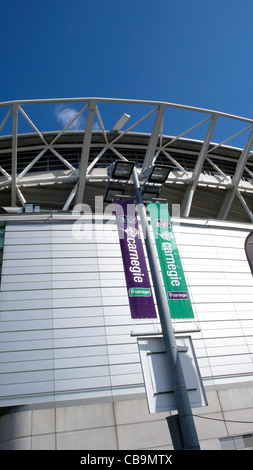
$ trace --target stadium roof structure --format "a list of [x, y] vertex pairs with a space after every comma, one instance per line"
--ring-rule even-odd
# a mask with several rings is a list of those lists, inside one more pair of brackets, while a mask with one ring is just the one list
[[[169, 205], [180, 204], [181, 216], [242, 222], [253, 222], [253, 120], [217, 111], [164, 102], [105, 98], [69, 98], [65, 99], [25, 100], [0, 103], [0, 207], [23, 207], [28, 201], [40, 205], [42, 211], [71, 211], [74, 205], [83, 202], [93, 207], [95, 195], [104, 195], [107, 182], [107, 167], [117, 159], [134, 161], [139, 174], [155, 162], [164, 165], [171, 165], [172, 169], [160, 195]], [[75, 112], [60, 131], [44, 130], [46, 124], [41, 125], [40, 131], [35, 122], [33, 109], [47, 110], [40, 113], [46, 117], [48, 106], [58, 106], [75, 108]], [[234, 147], [230, 146], [232, 140], [245, 136], [243, 147]], [[127, 194], [133, 194], [133, 184], [127, 186]], [[27, 125], [19, 132], [21, 119]], [[216, 136], [222, 136], [219, 143], [213, 141]]]

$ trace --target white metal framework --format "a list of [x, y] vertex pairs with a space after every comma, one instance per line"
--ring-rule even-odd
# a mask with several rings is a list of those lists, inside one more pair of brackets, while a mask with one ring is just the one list
[[[203, 199], [213, 198], [215, 190], [218, 196], [216, 203], [218, 209], [210, 216], [224, 220], [229, 217], [230, 210], [242, 212], [247, 220], [253, 221], [253, 153], [251, 149], [253, 142], [253, 120], [216, 111], [163, 102], [102, 98], [69, 98], [65, 99], [27, 100], [0, 103], [0, 110], [3, 114], [0, 131], [4, 131], [7, 122], [12, 121], [12, 134], [0, 138], [0, 206], [4, 205], [1, 201], [1, 195], [9, 191], [10, 206], [24, 205], [26, 201], [26, 188], [47, 187], [52, 184], [65, 185], [67, 189], [61, 208], [68, 211], [75, 203], [83, 202], [87, 182], [94, 184], [105, 182], [107, 178], [105, 165], [100, 164], [108, 151], [117, 159], [134, 159], [130, 151], [140, 152], [137, 168], [140, 173], [154, 162], [162, 158], [165, 165], [167, 161], [173, 164], [173, 170], [169, 176], [164, 191], [165, 197], [170, 197], [165, 190], [175, 190], [179, 194], [177, 202], [181, 204], [181, 215], [188, 217], [194, 209], [194, 200], [196, 207], [203, 203]], [[82, 107], [59, 132], [41, 132], [24, 109], [39, 105], [44, 106], [49, 104]], [[170, 128], [172, 110], [179, 110], [184, 113], [190, 112], [195, 117], [194, 124], [187, 129], [180, 129], [177, 136], [171, 137], [164, 132]], [[110, 112], [113, 116], [113, 107], [126, 106], [129, 114], [124, 114], [110, 130], [106, 130], [105, 119], [101, 112], [101, 107], [110, 106]], [[229, 122], [238, 123], [238, 131], [218, 143], [212, 143], [212, 139], [219, 124], [223, 125], [224, 119]], [[61, 167], [54, 171], [36, 171], [36, 165], [49, 152], [51, 160], [58, 161]], [[228, 142], [244, 133], [248, 137], [244, 148], [227, 147]], [[24, 118], [34, 132], [31, 134], [19, 134], [18, 125], [20, 117]], [[73, 163], [66, 153], [66, 149], [79, 149], [80, 157], [78, 161]], [[187, 134], [204, 127], [203, 139], [186, 139]], [[84, 129], [76, 131], [71, 130], [81, 116], [85, 117]], [[150, 132], [138, 132], [138, 126], [150, 121], [152, 117], [152, 122]], [[28, 154], [25, 164], [18, 165], [23, 154]], [[122, 131], [121, 127], [126, 124], [131, 115], [132, 124]], [[72, 135], [77, 136], [73, 141]]]

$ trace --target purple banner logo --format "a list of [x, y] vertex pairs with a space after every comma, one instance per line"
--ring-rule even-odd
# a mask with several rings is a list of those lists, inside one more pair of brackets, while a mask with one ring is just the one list
[[167, 293], [168, 295], [169, 300], [188, 300], [188, 292], [184, 291], [171, 291]]
[[115, 200], [114, 205], [121, 250], [127, 287], [129, 302], [131, 313], [131, 317], [136, 319], [147, 318], [156, 318], [156, 312], [153, 298], [151, 290], [149, 275], [147, 269], [142, 243], [138, 227], [138, 222], [135, 213], [135, 204], [131, 201], [125, 201]]
[[119, 216], [118, 216], [117, 220], [119, 221], [117, 222], [130, 223], [134, 224], [136, 221], [136, 216], [134, 215], [121, 215]]

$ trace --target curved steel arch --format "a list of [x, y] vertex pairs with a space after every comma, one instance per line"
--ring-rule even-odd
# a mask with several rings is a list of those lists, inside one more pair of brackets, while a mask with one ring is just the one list
[[[26, 204], [22, 191], [22, 185], [29, 183], [34, 185], [49, 182], [70, 182], [75, 183], [63, 207], [67, 209], [74, 198], [76, 203], [83, 201], [84, 192], [86, 181], [95, 177], [92, 173], [96, 164], [109, 148], [117, 158], [126, 159], [121, 150], [121, 144], [125, 137], [129, 137], [137, 126], [152, 116], [153, 120], [153, 126], [150, 133], [146, 134], [145, 155], [140, 172], [151, 165], [160, 154], [172, 161], [177, 171], [169, 181], [186, 184], [186, 190], [182, 201], [183, 215], [189, 217], [195, 190], [201, 185], [225, 189], [225, 196], [218, 215], [221, 220], [226, 218], [236, 195], [252, 223], [253, 215], [244, 198], [245, 192], [253, 193], [253, 163], [249, 162], [253, 140], [253, 120], [243, 117], [217, 111], [172, 103], [157, 101], [137, 100], [110, 98], [83, 97], [85, 98], [61, 98], [37, 100], [17, 100], [0, 103], [0, 108], [6, 109], [6, 113], [0, 125], [0, 132], [4, 127], [7, 121], [12, 119], [12, 125], [11, 144], [9, 150], [11, 154], [11, 171], [7, 171], [4, 166], [0, 166], [1, 177], [0, 182], [0, 188], [11, 187], [11, 205], [15, 207], [18, 198], [22, 205]], [[24, 111], [23, 106], [51, 104], [73, 104], [75, 103], [83, 104], [82, 108], [59, 132], [55, 133], [52, 140], [48, 140], [46, 133], [40, 131], [28, 114]], [[102, 116], [98, 107], [101, 103], [126, 105], [150, 106], [149, 112], [135, 120], [126, 130], [115, 132], [106, 130]], [[87, 114], [81, 149], [80, 167], [74, 167], [61, 153], [59, 142], [62, 136], [67, 133], [76, 120], [86, 112]], [[170, 155], [171, 149], [184, 140], [186, 135], [193, 130], [207, 123], [208, 129], [202, 141], [189, 140], [189, 153], [193, 142], [198, 143], [198, 153], [193, 171], [189, 171], [177, 161], [176, 157]], [[18, 173], [18, 158], [20, 150], [18, 143], [18, 118], [20, 114], [31, 127], [34, 133], [39, 139], [40, 145], [37, 144], [38, 153], [20, 173]], [[163, 132], [166, 114], [168, 109], [177, 109], [207, 115], [188, 129], [184, 129], [175, 137], [169, 138]], [[247, 143], [243, 149], [237, 149], [240, 154], [232, 177], [219, 168], [216, 158], [220, 151], [231, 140], [246, 131], [250, 133]], [[56, 174], [50, 178], [47, 174], [29, 176], [29, 172], [40, 159], [48, 151], [66, 167], [66, 171]], [[220, 117], [248, 124], [245, 128], [218, 144], [211, 144], [212, 136]], [[92, 140], [94, 132], [94, 120], [96, 116], [104, 142], [100, 144], [100, 150], [93, 161], [89, 162], [90, 151], [93, 145]], [[215, 177], [206, 177], [202, 171], [205, 160], [215, 169]], [[241, 178], [246, 171], [249, 176], [247, 182]], [[100, 174], [100, 180], [104, 179], [106, 175]]]

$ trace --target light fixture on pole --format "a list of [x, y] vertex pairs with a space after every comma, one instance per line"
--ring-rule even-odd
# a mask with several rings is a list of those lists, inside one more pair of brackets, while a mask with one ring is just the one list
[[159, 186], [152, 186], [144, 185], [142, 191], [143, 200], [146, 201], [155, 200], [159, 198], [160, 190], [161, 192], [161, 187]]
[[109, 179], [128, 181], [131, 177], [133, 169], [136, 163], [128, 161], [117, 160], [117, 161], [110, 165], [107, 170], [108, 176], [111, 178]]
[[113, 183], [112, 182], [107, 185], [107, 186], [104, 198], [104, 202], [106, 202], [111, 203], [116, 196], [117, 199], [121, 198], [118, 196], [123, 195], [124, 195], [125, 191], [125, 186], [121, 185], [123, 184]]
[[108, 182], [104, 198], [104, 202], [112, 202], [114, 197], [120, 198], [120, 195], [124, 195], [126, 188], [126, 183], [130, 180], [135, 164], [134, 162], [117, 160], [117, 161], [113, 163], [108, 167], [107, 172], [109, 181]]
[[149, 200], [158, 199], [160, 193], [162, 188], [167, 180], [169, 174], [171, 170], [171, 166], [166, 166], [158, 164], [154, 164], [149, 167], [143, 171], [142, 175], [142, 180], [144, 180], [144, 183], [141, 188], [142, 194], [144, 200]]
[[167, 166], [156, 164], [145, 169], [142, 174], [143, 178], [145, 182], [154, 183], [165, 184], [166, 181], [171, 170], [171, 166]]

